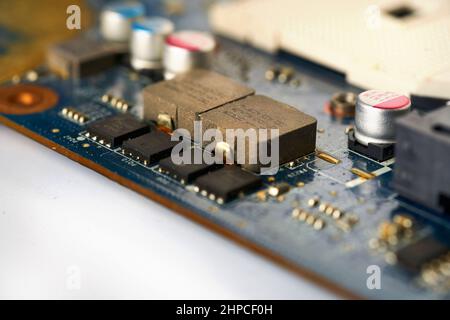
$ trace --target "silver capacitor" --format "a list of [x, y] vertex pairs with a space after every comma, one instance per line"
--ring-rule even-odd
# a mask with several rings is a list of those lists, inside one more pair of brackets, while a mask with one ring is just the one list
[[162, 66], [162, 58], [165, 40], [167, 36], [173, 32], [174, 26], [170, 20], [160, 17], [150, 17], [146, 18], [138, 18], [132, 25], [132, 31], [130, 43], [131, 64], [134, 69], [139, 70], [143, 70], [160, 69]]
[[214, 37], [210, 33], [190, 30], [182, 30], [174, 33], [167, 37], [165, 43], [163, 59], [164, 73], [166, 79], [170, 79], [179, 74], [181, 74], [196, 68], [209, 68], [211, 61], [211, 57], [216, 46], [216, 42]]
[[145, 15], [145, 8], [141, 3], [135, 2], [120, 2], [116, 3], [113, 3], [104, 7], [100, 14], [100, 32], [103, 38], [109, 41], [124, 42], [128, 41], [131, 33], [131, 23], [136, 19]]
[[395, 120], [411, 111], [411, 101], [407, 96], [389, 91], [379, 90], [370, 90], [361, 93], [358, 97], [355, 114], [355, 137], [358, 142], [364, 145], [368, 145], [369, 143], [388, 144], [395, 143]]

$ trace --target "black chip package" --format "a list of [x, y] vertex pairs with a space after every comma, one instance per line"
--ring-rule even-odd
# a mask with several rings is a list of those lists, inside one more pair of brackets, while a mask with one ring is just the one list
[[147, 124], [141, 122], [132, 116], [127, 114], [118, 115], [99, 120], [88, 125], [87, 129], [89, 137], [98, 142], [112, 148], [118, 147], [126, 140], [137, 137], [149, 132], [150, 128]]
[[447, 245], [441, 242], [435, 238], [431, 236], [427, 236], [414, 242], [410, 243], [396, 251], [397, 259], [400, 265], [413, 272], [418, 272], [424, 264], [448, 252], [450, 249]]
[[175, 141], [171, 141], [171, 136], [161, 131], [155, 129], [148, 133], [133, 139], [128, 140], [124, 142], [122, 152], [126, 155], [131, 157], [145, 164], [145, 165], [153, 163], [162, 159], [169, 156], [174, 146], [179, 142]]
[[[160, 167], [160, 171], [168, 175], [177, 180], [183, 184], [191, 183], [193, 181], [197, 178], [213, 170], [217, 169], [222, 166], [218, 164], [207, 164], [203, 163], [193, 164], [194, 158], [195, 149], [191, 149], [191, 155], [190, 160], [193, 162], [187, 163], [177, 164], [173, 162], [171, 157], [166, 158], [160, 161], [159, 165]], [[203, 150], [199, 149], [200, 153]]]
[[238, 196], [239, 194], [248, 192], [261, 186], [262, 182], [261, 177], [243, 170], [237, 166], [225, 166], [225, 167], [202, 176], [197, 179], [194, 184], [198, 187], [201, 194], [208, 197], [212, 200], [214, 200], [221, 204], [230, 200]]

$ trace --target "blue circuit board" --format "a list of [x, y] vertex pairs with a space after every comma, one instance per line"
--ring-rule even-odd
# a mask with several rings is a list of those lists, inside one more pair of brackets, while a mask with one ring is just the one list
[[[396, 247], [430, 233], [441, 239], [449, 238], [450, 221], [443, 216], [398, 197], [392, 186], [394, 160], [380, 163], [347, 149], [346, 129], [353, 121], [332, 119], [324, 110], [324, 105], [335, 92], [347, 91], [358, 92], [362, 90], [348, 85], [343, 76], [298, 58], [283, 53], [273, 56], [219, 37], [220, 49], [214, 58], [213, 69], [255, 89], [258, 94], [263, 94], [291, 105], [318, 119], [317, 148], [341, 161], [335, 165], [313, 154], [282, 166], [274, 177], [263, 176], [264, 190], [274, 183], [287, 182], [292, 189], [281, 197], [262, 197], [256, 192], [221, 205], [202, 197], [189, 186], [185, 186], [158, 171], [158, 165], [147, 167], [123, 155], [119, 149], [110, 149], [91, 140], [84, 135], [86, 127], [64, 116], [61, 111], [66, 107], [74, 107], [88, 114], [91, 121], [121, 112], [102, 102], [101, 97], [106, 93], [121, 97], [134, 106], [129, 112], [140, 118], [142, 111], [141, 89], [152, 83], [151, 79], [136, 73], [125, 65], [117, 66], [103, 73], [75, 82], [61, 79], [44, 71], [34, 83], [51, 88], [59, 94], [58, 106], [43, 112], [29, 115], [0, 114], [0, 118], [7, 124], [79, 162], [133, 189], [193, 218], [290, 267], [350, 296], [387, 299], [392, 298], [450, 298], [449, 293], [441, 288], [427, 286], [418, 274], [408, 272], [388, 256]], [[412, 216], [415, 224], [414, 233], [391, 247], [375, 248], [369, 244], [378, 237], [379, 227], [384, 221], [391, 221], [394, 215]], [[274, 64], [293, 67], [300, 82], [299, 86], [294, 86], [267, 81], [264, 76], [265, 71]], [[189, 6], [186, 14], [172, 19], [179, 28], [209, 30], [204, 13]], [[324, 222], [324, 227], [319, 229], [291, 217], [294, 208], [300, 208]], [[379, 266], [382, 275], [381, 290], [367, 286], [368, 266]], [[330, 205], [345, 214], [337, 219], [319, 210], [321, 203]], [[375, 178], [367, 180], [351, 172], [352, 167], [375, 174]], [[310, 207], [311, 199], [318, 199], [317, 205]]]

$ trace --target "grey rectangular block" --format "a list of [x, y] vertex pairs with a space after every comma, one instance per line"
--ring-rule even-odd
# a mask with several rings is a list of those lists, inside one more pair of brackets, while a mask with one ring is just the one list
[[397, 125], [397, 143], [395, 153], [396, 161], [394, 171], [394, 185], [399, 194], [414, 201], [418, 202], [442, 212], [450, 213], [450, 106], [446, 106], [423, 116], [414, 112], [405, 117], [398, 120]]

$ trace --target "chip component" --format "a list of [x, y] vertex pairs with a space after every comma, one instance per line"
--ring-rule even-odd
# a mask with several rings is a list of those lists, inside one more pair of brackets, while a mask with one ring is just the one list
[[87, 115], [80, 111], [74, 108], [69, 107], [65, 107], [61, 110], [61, 114], [65, 117], [79, 124], [83, 124], [89, 120], [89, 118]]
[[418, 272], [424, 264], [441, 255], [445, 253], [449, 250], [449, 247], [445, 245], [430, 235], [415, 242], [411, 243], [400, 249], [396, 252], [397, 260], [400, 264], [411, 271]]
[[144, 102], [144, 119], [157, 121], [159, 114], [166, 114], [171, 117], [176, 127], [185, 128], [192, 132], [194, 127], [193, 121], [198, 120], [198, 116], [204, 112], [241, 98], [245, 97], [254, 93], [254, 90], [245, 86], [239, 84], [219, 74], [204, 70], [194, 70], [190, 72], [179, 76], [171, 80], [162, 82], [148, 86], [143, 90]]
[[170, 155], [172, 148], [179, 142], [175, 141], [171, 141], [171, 136], [154, 128], [151, 132], [130, 140], [124, 142], [122, 152], [127, 155], [141, 162], [146, 165], [153, 163], [162, 159]]
[[114, 116], [99, 120], [88, 125], [87, 131], [86, 135], [96, 141], [109, 147], [113, 147], [114, 148], [119, 146], [126, 140], [140, 136], [150, 131], [149, 126], [139, 121], [132, 116], [127, 114], [122, 114], [120, 115]]
[[[245, 131], [249, 129], [279, 129], [279, 165], [288, 162], [314, 152], [316, 139], [316, 129], [317, 123], [316, 119], [286, 104], [274, 100], [268, 97], [260, 95], [253, 95], [204, 113], [199, 116], [203, 122], [203, 130], [214, 128], [221, 130], [224, 140], [226, 140], [226, 129], [242, 129]], [[246, 162], [242, 164], [248, 169], [256, 172], [260, 170], [260, 165], [251, 165], [250, 157], [254, 160], [257, 155], [251, 155], [250, 152], [249, 144], [246, 144], [245, 155]], [[258, 146], [267, 143], [270, 147], [274, 138], [268, 132], [268, 141], [258, 136]]]
[[[184, 184], [190, 183], [199, 177], [213, 170], [220, 168], [221, 166], [217, 164], [207, 164], [203, 163], [197, 164], [191, 163], [175, 164], [170, 156], [168, 158], [161, 160], [159, 164], [161, 172], [165, 173]], [[194, 152], [192, 149], [191, 159], [193, 162], [194, 156]]]
[[221, 204], [230, 200], [241, 194], [242, 194], [257, 188], [261, 185], [262, 181], [258, 176], [243, 170], [237, 166], [227, 166], [223, 168], [202, 176], [195, 181], [195, 185], [199, 188], [200, 193], [204, 196], [208, 196], [209, 199], [217, 201], [217, 203]]
[[288, 183], [282, 182], [275, 185], [270, 186], [268, 189], [268, 194], [273, 197], [277, 197], [286, 193], [289, 192], [290, 188], [290, 186]]
[[116, 64], [122, 55], [127, 52], [127, 44], [113, 43], [81, 37], [76, 38], [55, 45], [50, 48], [47, 54], [47, 62], [50, 69], [65, 78], [71, 77], [75, 79], [100, 72]]

